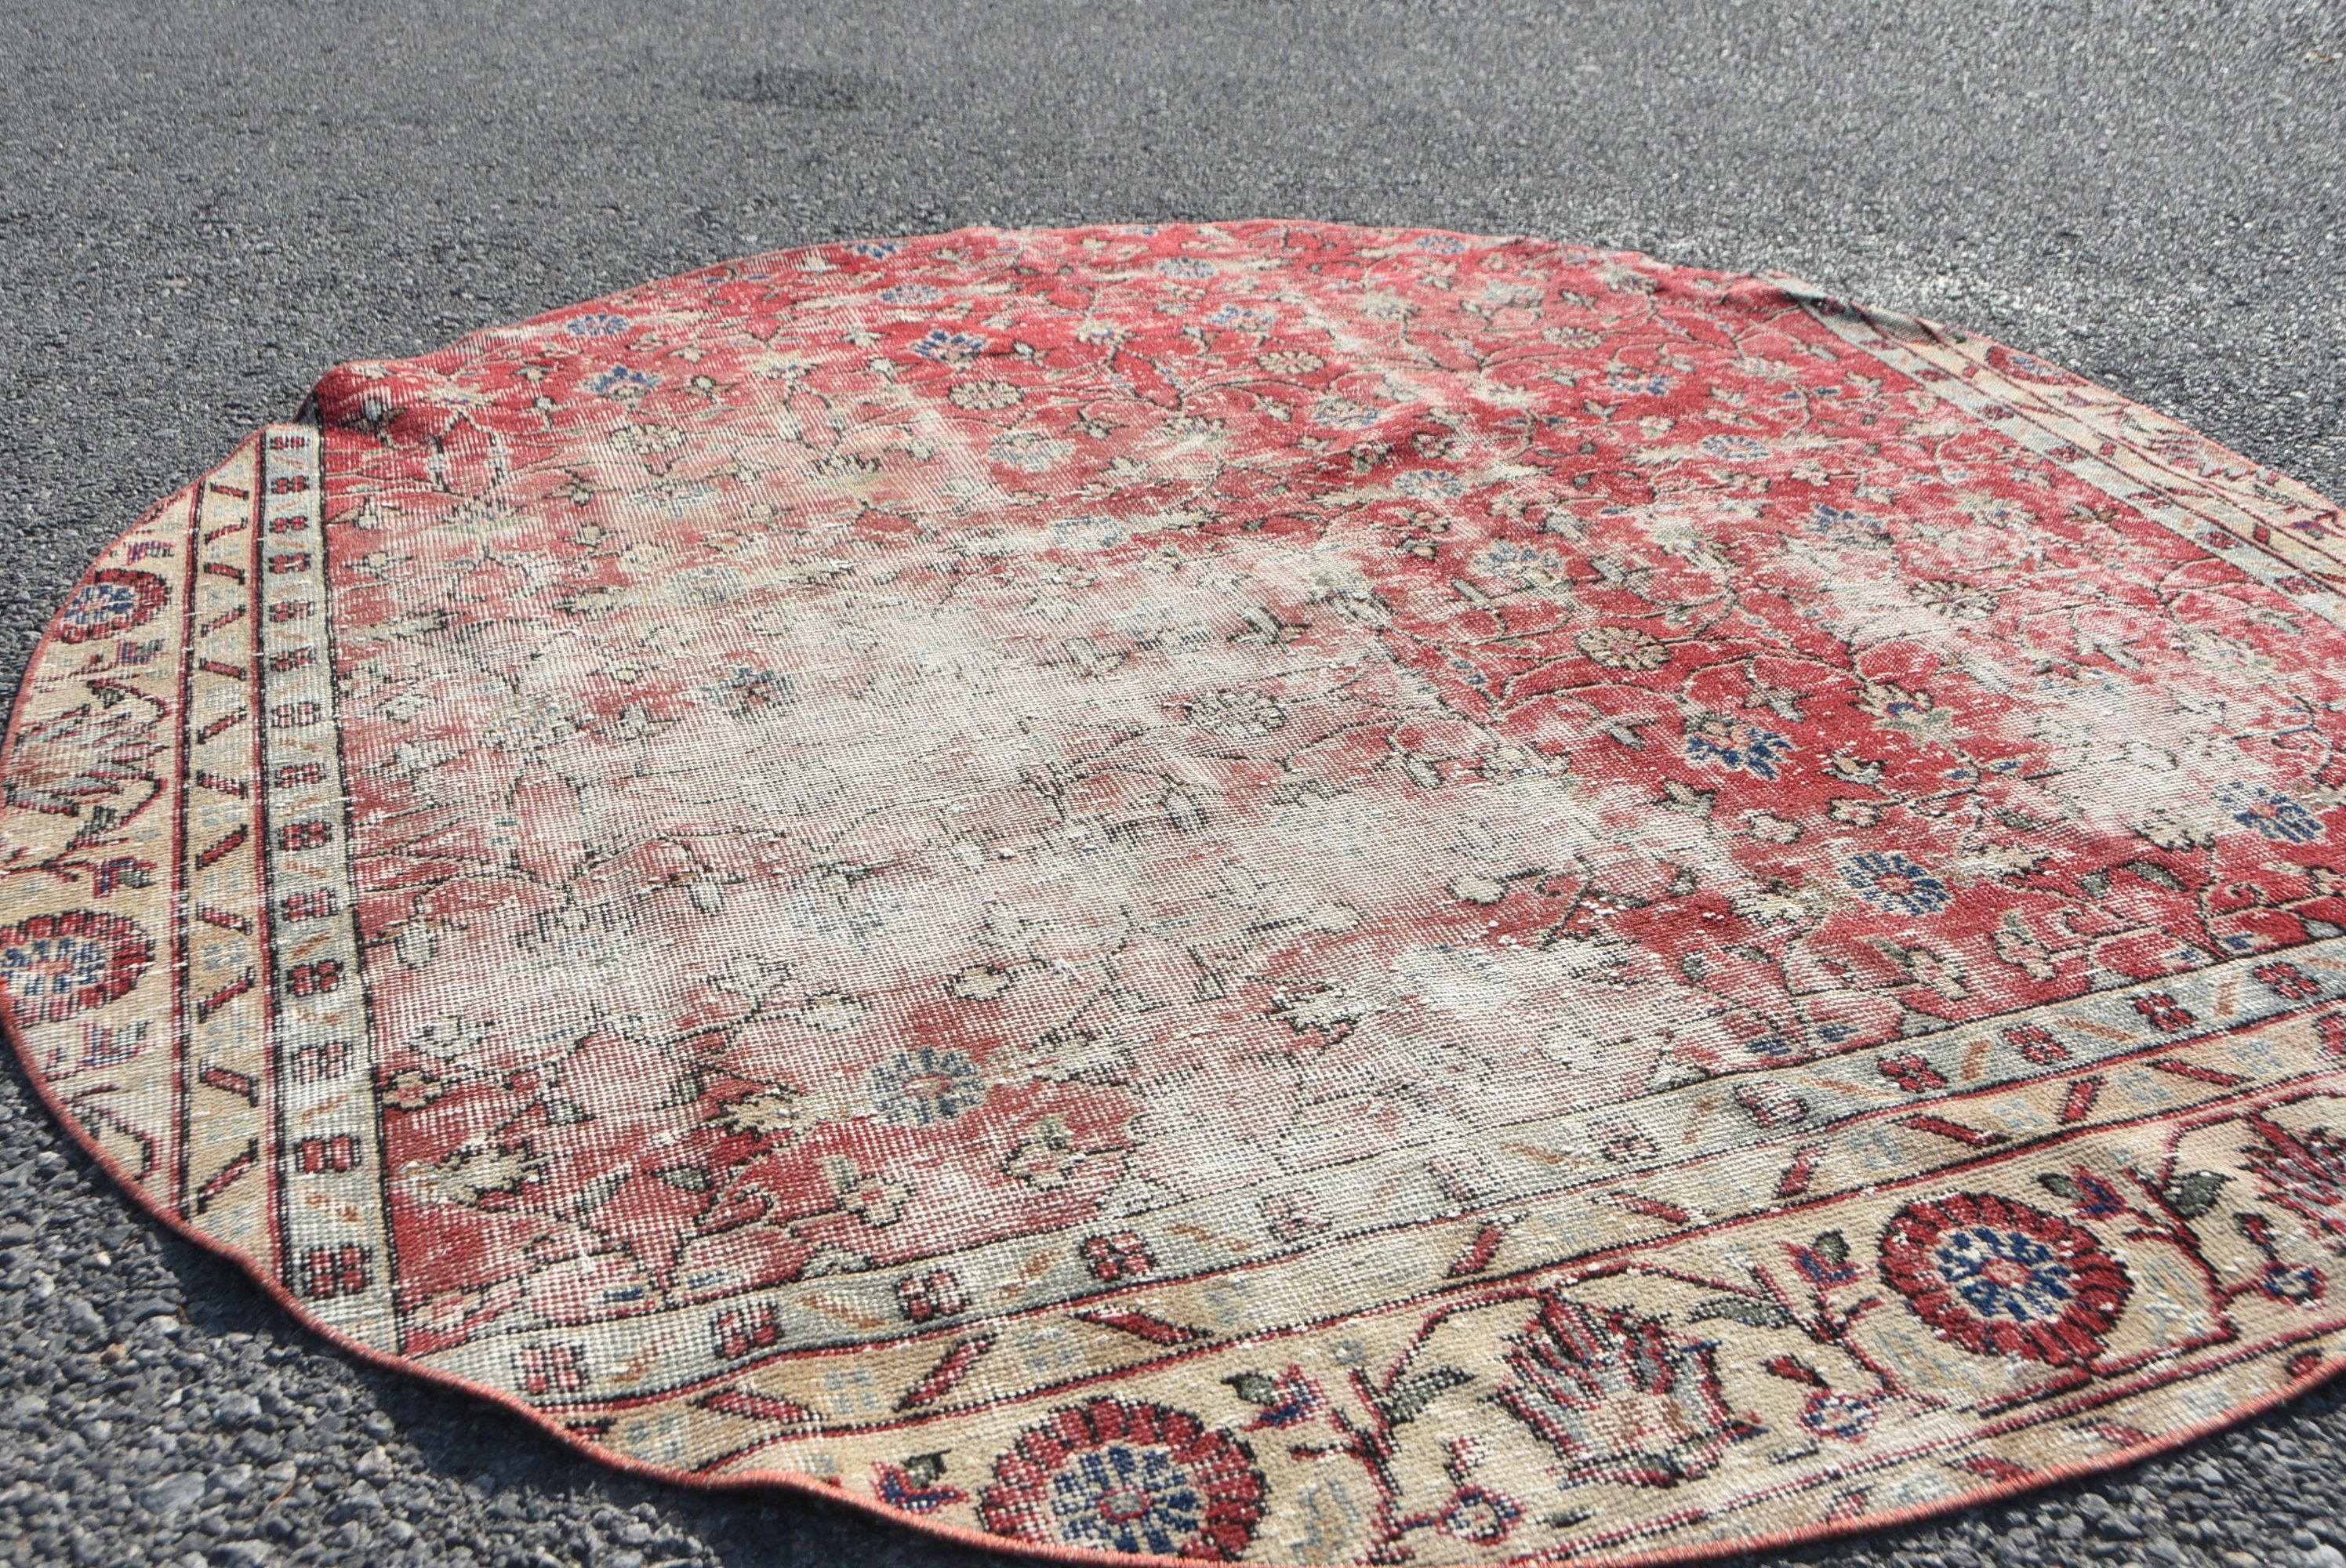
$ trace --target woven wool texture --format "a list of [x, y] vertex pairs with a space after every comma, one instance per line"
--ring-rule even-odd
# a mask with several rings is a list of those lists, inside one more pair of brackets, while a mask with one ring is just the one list
[[1690, 1554], [1863, 1527], [2142, 1455], [2256, 1410], [2331, 1372], [2346, 1329], [2346, 568], [2334, 505], [2025, 353], [1802, 288], [1538, 241], [1260, 222], [951, 235], [751, 258], [321, 382], [309, 423], [270, 426], [109, 547], [49, 627], [0, 761], [0, 970], [15, 1044], [52, 1106], [148, 1209], [233, 1258], [338, 1344], [505, 1401], [595, 1456], [695, 1482], [809, 1484], [938, 1531], [1060, 1558], [1168, 1554], [1327, 1565]]

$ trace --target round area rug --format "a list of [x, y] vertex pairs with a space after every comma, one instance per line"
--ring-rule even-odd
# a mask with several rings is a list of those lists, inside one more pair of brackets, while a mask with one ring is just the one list
[[271, 425], [109, 547], [55, 619], [22, 692], [0, 776], [0, 978], [26, 1069], [68, 1126], [154, 1214], [234, 1259], [337, 1344], [502, 1401], [596, 1457], [681, 1481], [806, 1484], [939, 1532], [1067, 1561], [1160, 1554], [1321, 1564], [1693, 1556], [1939, 1512], [2166, 1448], [2306, 1388], [2346, 1355], [2346, 564], [2334, 505], [2028, 354], [1799, 286], [1532, 240], [1256, 222], [953, 235], [757, 257], [322, 380], [310, 423]]

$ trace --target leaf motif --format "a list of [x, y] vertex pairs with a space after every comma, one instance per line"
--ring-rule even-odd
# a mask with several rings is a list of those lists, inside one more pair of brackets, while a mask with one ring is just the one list
[[2069, 1176], [2055, 1172], [2039, 1174], [2036, 1179], [2039, 1185], [2056, 1196], [2070, 1200], [2076, 1200], [2080, 1194], [2076, 1183]]
[[589, 1183], [582, 1189], [577, 1201], [577, 1213], [582, 1216], [590, 1214], [609, 1201], [629, 1180], [633, 1173], [622, 1167]]
[[1795, 1319], [1784, 1308], [1773, 1303], [1749, 1297], [1720, 1297], [1703, 1303], [1688, 1313], [1689, 1321], [1725, 1319], [1758, 1328], [1781, 1328], [1793, 1326]]
[[1851, 1249], [1845, 1237], [1840, 1230], [1829, 1230], [1817, 1235], [1811, 1247], [1819, 1257], [1834, 1265], [1846, 1264], [1851, 1255]]
[[2178, 1216], [2186, 1219], [2199, 1218], [2214, 1208], [2218, 1199], [2222, 1186], [2231, 1179], [2228, 1174], [2211, 1171], [2197, 1171], [2177, 1178], [2168, 1191], [2168, 1201]]
[[1390, 1420], [1396, 1425], [1413, 1420], [1441, 1394], [1450, 1389], [1473, 1380], [1473, 1374], [1455, 1367], [1443, 1366], [1402, 1380], [1390, 1390], [1382, 1402]]
[[1241, 1400], [1260, 1406], [1270, 1406], [1278, 1398], [1278, 1385], [1275, 1380], [1259, 1371], [1245, 1371], [1221, 1379]]
[[654, 1176], [666, 1184], [679, 1190], [693, 1193], [707, 1193], [713, 1185], [709, 1173], [701, 1166], [680, 1165], [659, 1168], [653, 1172]]

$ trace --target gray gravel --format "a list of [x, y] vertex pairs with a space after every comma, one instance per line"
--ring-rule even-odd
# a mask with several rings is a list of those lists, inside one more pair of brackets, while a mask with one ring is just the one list
[[[2346, 486], [2346, 5], [1578, 4], [828, 4], [314, 5], [4, 0], [0, 32], [0, 693], [12, 687], [46, 615], [99, 545], [343, 359], [409, 354], [465, 331], [750, 249], [958, 226], [1281, 215], [1551, 235], [1716, 266], [1786, 269], [1851, 296], [1953, 321], [2074, 366], [2336, 496]], [[292, 1325], [234, 1272], [132, 1217], [7, 1072], [0, 1093], [0, 1561], [39, 1563], [925, 1564], [998, 1563], [800, 1498], [693, 1494], [606, 1474], [494, 1410], [345, 1360]], [[2346, 1563], [2346, 1396], [2332, 1391], [2139, 1469], [1938, 1522], [1793, 1555], [1818, 1563]]]

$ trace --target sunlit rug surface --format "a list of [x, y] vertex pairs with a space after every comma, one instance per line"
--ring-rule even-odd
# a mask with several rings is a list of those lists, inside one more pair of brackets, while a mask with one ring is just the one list
[[321, 382], [311, 423], [272, 424], [108, 548], [48, 628], [0, 765], [0, 974], [26, 1067], [69, 1125], [154, 1213], [232, 1257], [342, 1345], [493, 1396], [597, 1456], [686, 1481], [806, 1483], [934, 1529], [1046, 1555], [1153, 1554], [1325, 1564], [1685, 1554], [1862, 1527], [2127, 1461], [2238, 1418], [2332, 1371], [2346, 1331], [2346, 558], [2330, 503], [2025, 353], [1806, 290], [1545, 242], [1268, 223], [942, 235], [744, 260]]

